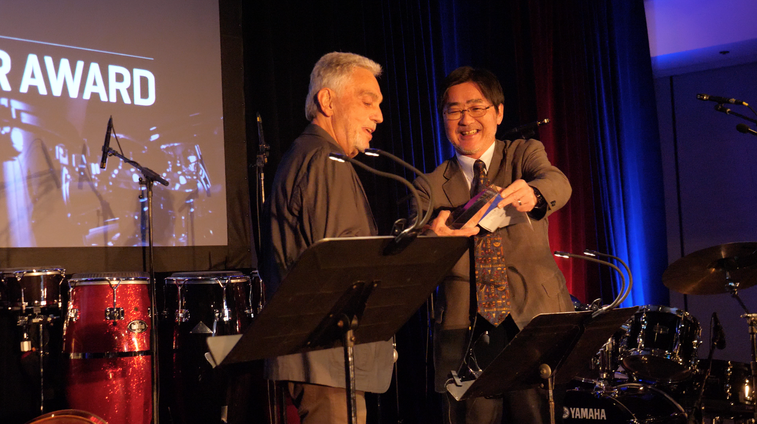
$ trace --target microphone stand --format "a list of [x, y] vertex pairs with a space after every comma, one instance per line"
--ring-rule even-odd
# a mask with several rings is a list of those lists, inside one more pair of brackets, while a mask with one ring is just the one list
[[[417, 237], [423, 227], [429, 220], [432, 212], [430, 207], [422, 218], [420, 214], [415, 215], [415, 220], [412, 226], [402, 231], [394, 238], [393, 242], [386, 246], [384, 254], [394, 254], [404, 249], [404, 247]], [[377, 170], [343, 154], [333, 152], [329, 154], [329, 159], [339, 162], [348, 162], [379, 176], [395, 180], [405, 185], [413, 196], [417, 205], [421, 206], [420, 196], [414, 186], [406, 179], [393, 174]], [[396, 157], [386, 152], [381, 151], [377, 149], [366, 149], [366, 153], [373, 156], [382, 155], [389, 157], [394, 160], [413, 170], [422, 178], [426, 178], [420, 171]], [[433, 204], [433, 195], [430, 193], [429, 200], [430, 204]]]
[[153, 188], [154, 183], [158, 182], [164, 186], [168, 186], [168, 181], [164, 179], [157, 173], [124, 156], [112, 148], [108, 147], [107, 155], [117, 157], [128, 164], [139, 170], [142, 175], [140, 179], [140, 184], [145, 186], [147, 195], [148, 237], [149, 265], [150, 280], [151, 328], [152, 380], [152, 392], [153, 424], [159, 424], [159, 380], [158, 357], [159, 352], [158, 345], [158, 317], [156, 295], [157, 287], [154, 270], [154, 258], [152, 200]]
[[[258, 148], [255, 165], [256, 185], [255, 213], [254, 222], [252, 217], [250, 218], [251, 230], [256, 229], [255, 233], [253, 255], [261, 251], [262, 247], [261, 215], [265, 198], [265, 181], [264, 167], [268, 159], [270, 146], [265, 143], [261, 114], [257, 112], [256, 117], [258, 136]], [[276, 381], [266, 380], [266, 388], [269, 424], [278, 424], [285, 420], [285, 393]], [[253, 292], [255, 288], [251, 283], [249, 295], [250, 307], [254, 318], [261, 312], [265, 301], [265, 292], [264, 281], [260, 278], [258, 292], [259, 298], [257, 305], [253, 305]], [[254, 255], [251, 259], [251, 264], [257, 263], [257, 259]]]
[[627, 297], [630, 293], [633, 283], [632, 274], [629, 266], [619, 257], [604, 253], [588, 249], [584, 249], [584, 255], [593, 256], [600, 256], [610, 258], [615, 260], [619, 262], [625, 269], [628, 276], [628, 287], [626, 291], [623, 295], [620, 301], [621, 303], [626, 300]]
[[256, 170], [257, 193], [256, 202], [256, 221], [255, 225], [257, 229], [257, 235], [256, 240], [257, 242], [256, 249], [262, 249], [262, 244], [260, 218], [262, 207], [265, 200], [264, 169], [269, 154], [270, 146], [265, 143], [264, 138], [261, 115], [257, 112], [258, 146], [258, 153], [257, 153], [255, 166]]
[[625, 277], [618, 267], [607, 261], [601, 260], [591, 256], [574, 254], [555, 250], [554, 255], [558, 257], [569, 258], [567, 257], [581, 259], [609, 266], [615, 270], [619, 275], [621, 279], [621, 291], [611, 304], [597, 310], [593, 312], [592, 317], [593, 318], [605, 313], [610, 310], [616, 308], [627, 296], [631, 288], [630, 283], [627, 288]]
[[[554, 255], [558, 257], [569, 258], [576, 258], [609, 266], [615, 270], [619, 275], [621, 279], [621, 289], [619, 293], [611, 304], [595, 310], [590, 317], [595, 318], [606, 313], [615, 308], [626, 298], [631, 288], [631, 283], [627, 287], [625, 277], [618, 267], [610, 262], [599, 259], [593, 256], [606, 256], [618, 260], [628, 269], [626, 264], [618, 258], [607, 254], [586, 250], [583, 255], [579, 255], [555, 250]], [[611, 365], [610, 353], [611, 347], [609, 344], [615, 342], [610, 339], [602, 348], [603, 355], [600, 357], [599, 368], [599, 379], [595, 383], [594, 392], [611, 392], [615, 389], [607, 389], [612, 386], [610, 383], [612, 370]], [[629, 272], [629, 281], [630, 279], [630, 270]]]
[[[415, 173], [418, 177], [426, 182], [429, 187], [431, 187], [431, 185], [424, 173], [405, 161], [390, 153], [376, 148], [367, 148], [364, 153], [369, 156], [377, 157], [382, 156], [386, 157]], [[420, 222], [413, 226], [414, 229], [420, 230], [430, 219], [432, 212], [433, 212], [431, 207], [429, 207]], [[433, 206], [433, 190], [430, 190], [429, 195], [429, 205]], [[412, 187], [410, 192], [417, 193], [416, 189]], [[418, 207], [420, 207], [420, 203], [417, 203]], [[417, 196], [415, 201], [418, 201]]]
[[511, 129], [504, 133], [504, 137], [506, 137], [513, 134], [522, 136], [520, 138], [530, 138], [535, 134], [535, 130], [539, 127], [550, 123], [550, 119], [546, 118], [532, 123], [522, 125]]

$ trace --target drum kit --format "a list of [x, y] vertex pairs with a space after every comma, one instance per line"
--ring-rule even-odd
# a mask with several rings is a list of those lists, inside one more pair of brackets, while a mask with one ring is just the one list
[[664, 306], [650, 305], [640, 307], [633, 317], [606, 342], [585, 370], [577, 375], [575, 386], [566, 392], [563, 413], [563, 423], [611, 422], [616, 423], [712, 423], [754, 424], [756, 418], [754, 389], [757, 370], [757, 314], [751, 313], [737, 293], [757, 284], [757, 243], [730, 243], [694, 252], [673, 263], [663, 274], [663, 282], [669, 289], [688, 295], [731, 294], [745, 312], [742, 317], [748, 321], [752, 364], [712, 359], [713, 351], [722, 340], [715, 330], [707, 359], [699, 359], [701, 327], [699, 321], [688, 312]]
[[[15, 323], [20, 343], [11, 357], [34, 351], [38, 357], [38, 396], [32, 403], [38, 407], [36, 415], [42, 414], [29, 423], [148, 424], [152, 419], [152, 372], [151, 325], [150, 275], [145, 272], [110, 272], [73, 274], [68, 280], [62, 267], [0, 269], [0, 314]], [[207, 358], [206, 337], [242, 333], [263, 305], [263, 285], [256, 271], [246, 274], [237, 271], [176, 272], [164, 279], [159, 311], [161, 394], [172, 423], [203, 422], [220, 422], [228, 402], [224, 395], [226, 386]], [[62, 375], [65, 395], [64, 407], [72, 408], [48, 412], [45, 396], [51, 390], [44, 378], [47, 373]], [[61, 357], [61, 361], [49, 361], [50, 356]]]

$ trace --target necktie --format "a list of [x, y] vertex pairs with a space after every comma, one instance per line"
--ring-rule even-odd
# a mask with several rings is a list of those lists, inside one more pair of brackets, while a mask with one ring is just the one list
[[[475, 277], [478, 309], [478, 313], [495, 326], [503, 322], [510, 312], [510, 295], [507, 282], [506, 265], [503, 248], [502, 237], [498, 232], [490, 233], [483, 231], [474, 237], [475, 243], [474, 251], [475, 259]], [[474, 176], [471, 186], [471, 197], [490, 185], [484, 162], [477, 159], [474, 165]]]

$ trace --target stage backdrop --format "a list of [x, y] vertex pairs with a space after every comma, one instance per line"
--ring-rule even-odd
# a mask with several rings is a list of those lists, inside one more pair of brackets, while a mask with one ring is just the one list
[[[378, 126], [371, 145], [398, 155], [427, 173], [453, 154], [436, 111], [439, 83], [449, 71], [466, 64], [490, 69], [500, 78], [505, 92], [505, 116], [499, 136], [516, 126], [547, 118], [553, 121], [534, 135], [544, 141], [552, 161], [567, 174], [575, 190], [567, 206], [550, 217], [550, 235], [553, 249], [579, 253], [589, 248], [617, 255], [631, 265], [635, 286], [625, 305], [668, 304], [668, 292], [660, 281], [667, 264], [659, 143], [643, 1], [559, 1], [519, 0], [506, 2], [445, 0], [296, 2], [279, 0], [245, 3], [245, 56], [248, 123], [258, 111], [263, 118], [266, 141], [272, 146], [265, 180], [270, 183], [281, 156], [306, 125], [304, 106], [310, 70], [319, 57], [330, 51], [349, 51], [371, 57], [386, 69], [379, 81], [384, 97], [384, 122]], [[382, 408], [381, 422], [397, 422], [386, 416], [392, 408], [407, 422], [439, 422], [437, 400], [426, 385], [431, 366], [428, 320], [434, 315], [430, 304], [396, 336], [399, 354], [397, 391], [381, 398], [383, 407], [388, 401], [399, 406]], [[617, 292], [620, 279], [608, 269], [574, 260], [559, 260], [572, 293], [585, 303], [600, 297], [608, 304]], [[359, 171], [382, 234], [387, 234], [395, 219], [407, 217], [409, 196], [399, 184]], [[356, 157], [371, 166], [412, 179], [416, 176], [387, 160]], [[248, 125], [249, 163], [256, 160], [257, 133]]]

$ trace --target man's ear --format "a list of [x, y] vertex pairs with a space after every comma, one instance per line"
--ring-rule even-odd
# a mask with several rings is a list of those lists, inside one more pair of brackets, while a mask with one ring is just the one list
[[500, 103], [497, 107], [497, 125], [500, 125], [503, 119], [504, 113], [504, 105]]
[[327, 88], [323, 88], [316, 93], [316, 98], [318, 102], [318, 106], [321, 113], [327, 117], [333, 116], [333, 110], [334, 94], [333, 90]]

